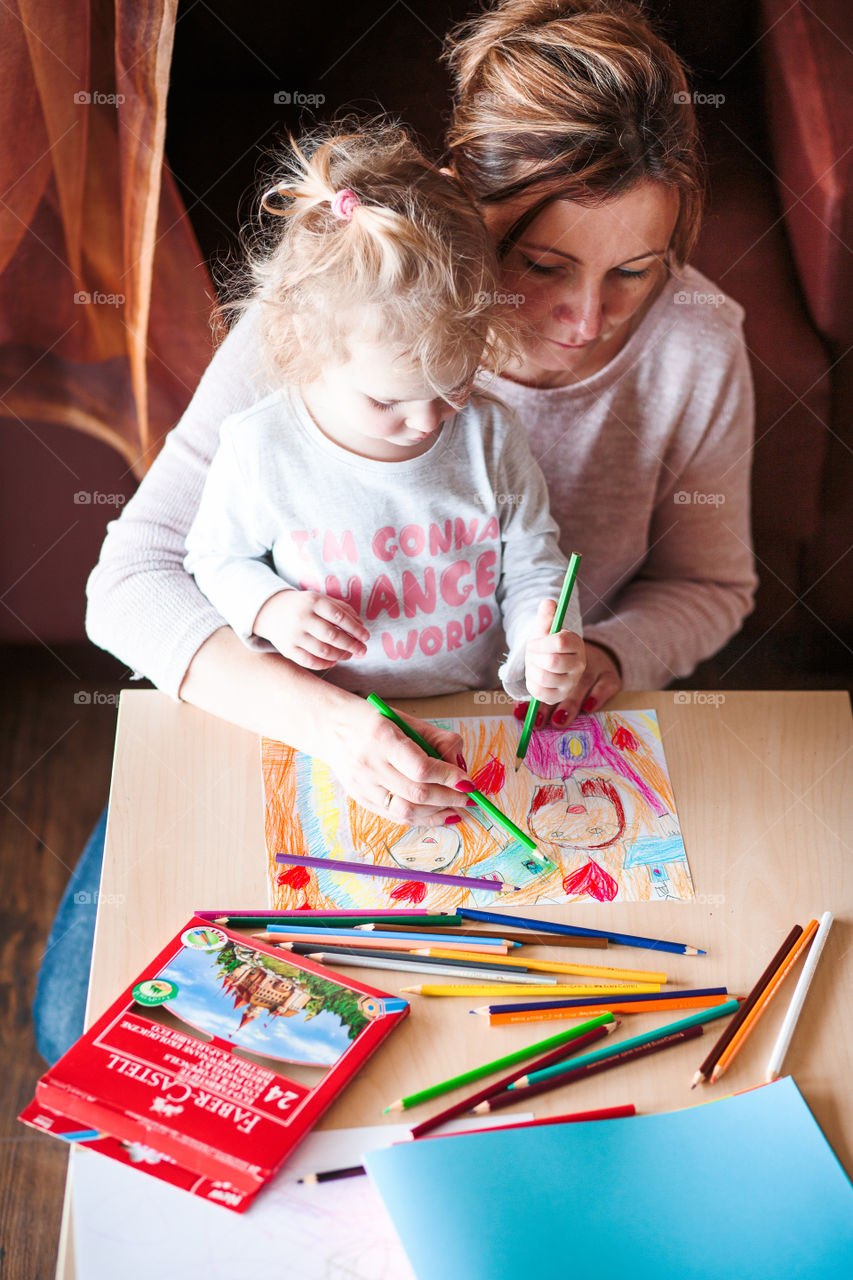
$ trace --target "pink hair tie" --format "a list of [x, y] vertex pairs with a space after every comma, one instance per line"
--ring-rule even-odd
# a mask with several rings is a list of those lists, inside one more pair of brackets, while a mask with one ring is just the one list
[[356, 193], [350, 189], [343, 189], [335, 193], [331, 200], [331, 211], [336, 218], [347, 221], [351, 220], [354, 210], [362, 203]]

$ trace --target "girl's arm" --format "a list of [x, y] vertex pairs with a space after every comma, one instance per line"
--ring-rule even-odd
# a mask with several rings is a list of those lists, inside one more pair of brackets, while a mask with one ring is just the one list
[[[266, 396], [272, 389], [258, 369], [252, 312], [246, 313], [218, 349], [188, 408], [120, 518], [110, 524], [99, 561], [88, 581], [87, 631], [91, 639], [173, 697], [181, 697], [225, 719], [262, 734], [286, 741], [327, 761], [356, 800], [373, 808], [390, 793], [401, 798], [390, 811], [396, 820], [431, 825], [444, 820], [458, 796], [453, 784], [466, 775], [455, 765], [429, 759], [357, 697], [334, 688], [278, 656], [251, 654], [224, 622], [183, 567], [186, 536], [199, 505], [207, 471], [217, 447], [220, 422]], [[430, 727], [420, 730], [447, 759], [454, 760], [462, 745], [457, 735]]]

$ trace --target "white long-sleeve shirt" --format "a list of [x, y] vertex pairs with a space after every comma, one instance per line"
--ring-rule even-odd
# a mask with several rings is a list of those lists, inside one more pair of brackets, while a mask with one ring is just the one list
[[[253, 623], [262, 605], [285, 587], [314, 590], [349, 601], [370, 632], [366, 655], [338, 663], [325, 677], [342, 687], [362, 694], [374, 690], [402, 698], [494, 686], [506, 636], [510, 655], [501, 673], [508, 695], [524, 698], [524, 652], [542, 599], [558, 597], [566, 568], [550, 513], [544, 476], [532, 458], [525, 431], [512, 412], [491, 397], [475, 393], [464, 409], [443, 425], [425, 454], [395, 462], [367, 459], [342, 448], [317, 429], [297, 389], [287, 387], [225, 422], [188, 540], [185, 565], [211, 603], [247, 645], [269, 651], [273, 646], [253, 634]], [[563, 627], [580, 631], [580, 614], [575, 602]]]
[[[755, 583], [749, 526], [749, 484], [753, 421], [752, 386], [742, 332], [742, 309], [689, 266], [668, 282], [620, 353], [602, 371], [571, 387], [553, 390], [528, 389], [501, 378], [490, 386], [518, 412], [547, 481], [563, 549], [583, 552], [579, 587], [586, 639], [600, 641], [617, 653], [626, 688], [659, 688], [723, 646], [750, 610]], [[87, 631], [91, 639], [174, 696], [197, 649], [224, 621], [183, 567], [186, 536], [195, 515], [224, 419], [257, 403], [275, 389], [261, 371], [251, 307], [219, 347], [186, 411], [132, 500], [111, 525], [88, 585]]]

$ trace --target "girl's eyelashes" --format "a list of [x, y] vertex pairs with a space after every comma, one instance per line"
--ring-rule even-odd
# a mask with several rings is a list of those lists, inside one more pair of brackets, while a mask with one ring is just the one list
[[384, 402], [378, 401], [369, 396], [367, 398], [372, 407], [380, 411], [389, 411], [394, 408], [395, 408], [398, 402]]

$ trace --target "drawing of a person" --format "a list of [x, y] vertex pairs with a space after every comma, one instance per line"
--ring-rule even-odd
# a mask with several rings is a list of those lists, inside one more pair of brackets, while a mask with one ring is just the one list
[[408, 829], [391, 843], [386, 844], [387, 851], [393, 861], [403, 868], [425, 871], [442, 871], [451, 866], [462, 848], [461, 835], [455, 827], [414, 827]]

